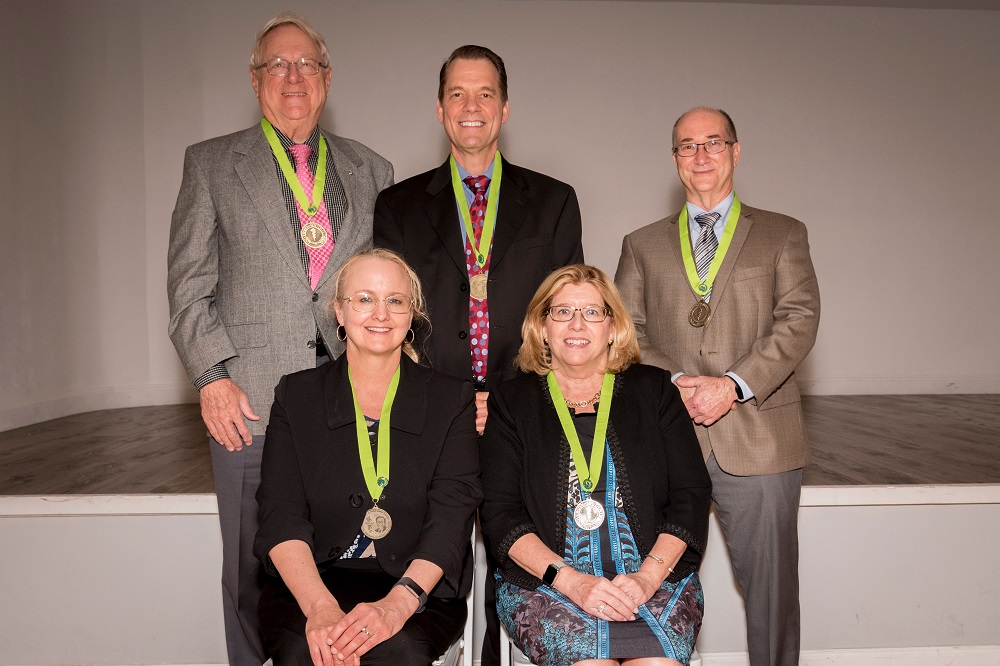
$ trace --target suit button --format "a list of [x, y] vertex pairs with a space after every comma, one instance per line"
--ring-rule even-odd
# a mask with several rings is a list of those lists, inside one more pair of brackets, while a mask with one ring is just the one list
[[315, 293], [315, 291], [312, 295], [312, 300], [313, 302], [317, 302], [319, 299], [318, 293]]
[[351, 506], [355, 508], [360, 508], [363, 503], [363, 499], [360, 493], [355, 493], [357, 494], [350, 495], [348, 499]]
[[337, 557], [341, 554], [342, 550], [342, 548], [338, 546], [333, 548], [329, 551], [329, 553], [328, 557], [332, 558]]
[[464, 340], [468, 337], [468, 336], [467, 332], [461, 330], [458, 334], [459, 339]]
[[395, 561], [396, 559], [396, 555], [390, 555], [390, 561]]
[[307, 342], [307, 347], [311, 349], [315, 349], [316, 347], [316, 342], [313, 340], [311, 340]]
[[462, 282], [461, 284], [460, 282], [460, 291], [465, 292], [468, 290], [468, 285], [466, 282]]

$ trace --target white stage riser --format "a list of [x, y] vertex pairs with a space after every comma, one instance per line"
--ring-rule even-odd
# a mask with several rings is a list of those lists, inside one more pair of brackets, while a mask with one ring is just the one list
[[[109, 664], [221, 664], [225, 659], [219, 584], [221, 553], [215, 499], [212, 495], [132, 496], [0, 497], [0, 591], [0, 665]], [[997, 666], [1000, 662], [1000, 609], [995, 592], [1000, 588], [1000, 485], [803, 488], [800, 518], [803, 665], [900, 666]], [[698, 645], [705, 666], [746, 665], [744, 612], [714, 516], [707, 556], [701, 572], [706, 598], [706, 617]]]

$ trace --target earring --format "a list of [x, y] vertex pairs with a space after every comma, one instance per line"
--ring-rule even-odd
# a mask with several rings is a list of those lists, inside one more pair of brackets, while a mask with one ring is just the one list
[[409, 344], [413, 342], [415, 338], [415, 331], [411, 328], [407, 331], [407, 335], [404, 339], [404, 344]]
[[336, 334], [338, 339], [343, 342], [347, 339], [346, 329], [343, 325], [339, 325], [337, 329]]
[[614, 344], [614, 338], [611, 338], [609, 341], [608, 345], [611, 346]]

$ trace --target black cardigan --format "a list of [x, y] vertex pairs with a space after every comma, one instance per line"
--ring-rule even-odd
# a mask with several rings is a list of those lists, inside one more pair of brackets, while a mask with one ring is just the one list
[[[413, 559], [425, 559], [443, 568], [444, 576], [431, 594], [446, 598], [464, 596], [472, 585], [470, 536], [476, 509], [482, 499], [473, 385], [417, 365], [404, 355], [401, 361], [400, 381], [391, 414], [390, 482], [379, 504], [393, 519], [391, 532], [376, 543], [377, 561], [388, 574], [399, 578]], [[357, 534], [365, 512], [372, 504], [360, 466], [352, 395], [348, 380], [346, 354], [334, 362], [283, 377], [276, 388], [264, 447], [258, 501], [260, 508], [260, 524], [253, 551], [272, 575], [278, 575], [267, 555], [274, 546], [287, 540], [301, 540], [310, 545], [318, 569], [338, 559]]]
[[[636, 364], [616, 376], [608, 430], [608, 440], [617, 471], [624, 508], [641, 554], [649, 553], [660, 533], [672, 534], [688, 544], [670, 579], [675, 581], [698, 569], [706, 546], [712, 486], [687, 410], [665, 370]], [[527, 374], [505, 383], [489, 397], [489, 416], [483, 442], [482, 477], [485, 498], [480, 515], [486, 547], [495, 555], [504, 579], [526, 589], [534, 589], [542, 582], [514, 563], [508, 556], [511, 545], [525, 534], [534, 533], [557, 555], [564, 552], [566, 521], [566, 497], [570, 450], [547, 389], [546, 378]]]

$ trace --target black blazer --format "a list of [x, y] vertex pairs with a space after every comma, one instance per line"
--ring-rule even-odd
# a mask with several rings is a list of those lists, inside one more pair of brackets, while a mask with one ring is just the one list
[[[482, 497], [473, 389], [469, 384], [419, 366], [403, 354], [398, 390], [391, 414], [390, 481], [379, 504], [393, 519], [391, 532], [376, 543], [377, 561], [389, 575], [401, 577], [411, 560], [421, 558], [441, 566], [445, 575], [432, 593], [442, 598], [465, 596], [472, 584], [470, 536], [475, 514]], [[267, 554], [275, 545], [290, 540], [301, 540], [310, 545], [319, 570], [336, 560], [354, 540], [371, 501], [360, 466], [352, 395], [348, 379], [346, 354], [333, 362], [283, 377], [276, 388], [263, 453], [260, 486], [256, 496], [260, 509], [260, 524], [253, 551], [272, 575], [278, 575]]]
[[[666, 372], [658, 368], [636, 364], [616, 376], [608, 429], [608, 438], [626, 514], [641, 554], [649, 553], [660, 533], [671, 534], [687, 542], [687, 548], [669, 579], [676, 581], [699, 568], [706, 544], [712, 485], [689, 417], [677, 390]], [[484, 436], [482, 478], [485, 497], [480, 516], [486, 546], [497, 560], [504, 579], [531, 590], [542, 582], [514, 563], [508, 556], [510, 547], [524, 534], [535, 533], [554, 553], [563, 554], [565, 541], [567, 481], [569, 472], [570, 450], [549, 395], [545, 377], [526, 375], [506, 383], [489, 395], [489, 415]]]
[[[555, 268], [583, 261], [580, 209], [574, 190], [569, 185], [504, 161], [497, 220], [490, 263], [488, 287], [490, 320], [490, 334], [487, 391], [518, 374], [513, 364], [521, 342], [520, 330], [529, 301], [544, 278]], [[469, 299], [463, 235], [451, 180], [450, 165], [447, 160], [440, 168], [412, 177], [381, 192], [376, 202], [374, 217], [374, 244], [400, 253], [421, 278], [433, 332], [418, 332], [418, 346], [435, 369], [460, 378], [472, 379], [468, 317]]]

